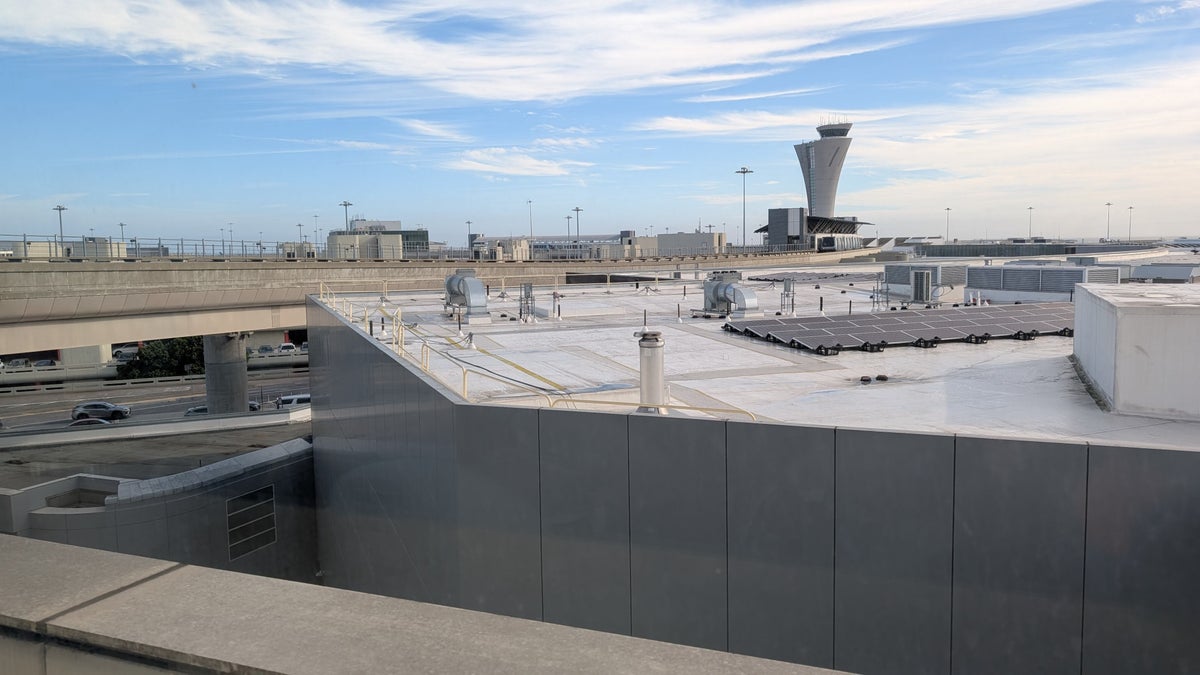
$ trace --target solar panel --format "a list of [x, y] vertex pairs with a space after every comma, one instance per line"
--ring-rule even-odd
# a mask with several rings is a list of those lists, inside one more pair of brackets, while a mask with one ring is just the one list
[[852, 349], [885, 346], [889, 347], [936, 342], [983, 342], [984, 337], [999, 339], [1034, 335], [1074, 335], [1074, 306], [1070, 303], [1045, 303], [1041, 304], [999, 305], [938, 309], [922, 309], [871, 314], [804, 317], [783, 317], [725, 323], [725, 329], [761, 339], [767, 339], [820, 353], [835, 353], [839, 349]]

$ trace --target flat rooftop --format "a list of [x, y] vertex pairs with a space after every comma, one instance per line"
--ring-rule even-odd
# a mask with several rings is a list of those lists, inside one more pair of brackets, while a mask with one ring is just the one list
[[234, 429], [175, 435], [90, 441], [67, 444], [5, 450], [0, 451], [0, 488], [21, 489], [80, 473], [95, 474], [119, 478], [146, 479], [172, 475], [307, 435], [311, 428], [308, 421], [243, 429]]
[[[796, 424], [1122, 444], [1129, 443], [1195, 450], [1200, 423], [1115, 414], [1101, 409], [1077, 374], [1071, 360], [1073, 338], [1045, 334], [1030, 342], [995, 338], [985, 344], [944, 343], [935, 348], [891, 347], [877, 353], [847, 351], [828, 356], [730, 333], [720, 318], [693, 318], [690, 309], [703, 307], [703, 274], [683, 273], [683, 278], [652, 282], [534, 287], [538, 312], [550, 310], [555, 317], [519, 322], [519, 289], [489, 289], [490, 324], [460, 323], [444, 311], [441, 293], [396, 292], [386, 296], [345, 293], [329, 304], [352, 312], [362, 328], [364, 311], [374, 320], [375, 339], [389, 346], [394, 343], [392, 318], [381, 331], [379, 318], [401, 310], [405, 351], [418, 368], [427, 346], [428, 369], [451, 390], [462, 393], [463, 367], [468, 369], [466, 397], [471, 402], [520, 406], [547, 406], [627, 412], [639, 396], [637, 332], [644, 326], [661, 332], [665, 341], [665, 368], [673, 414]], [[831, 275], [882, 272], [883, 264], [743, 271], [746, 279], [776, 272], [827, 273], [831, 276], [795, 285], [796, 316], [840, 315], [885, 311], [895, 303], [873, 303], [874, 282]], [[782, 283], [743, 280], [742, 286], [755, 292], [763, 319], [781, 310]], [[1155, 293], [1165, 287], [1137, 285], [1132, 292]], [[560, 295], [561, 319], [553, 308], [554, 292]]]

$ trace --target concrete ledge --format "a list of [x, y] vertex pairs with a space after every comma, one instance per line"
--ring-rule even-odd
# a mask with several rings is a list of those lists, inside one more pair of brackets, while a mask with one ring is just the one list
[[346, 672], [633, 673], [658, 672], [717, 673], [829, 673], [833, 671], [452, 608], [154, 560], [15, 537], [1, 537], [0, 544], [0, 626], [13, 630], [0, 636], [0, 654], [32, 642], [64, 643], [80, 651], [95, 650], [141, 671], [148, 662], [164, 668], [224, 672], [325, 673]]
[[288, 409], [242, 415], [211, 415], [199, 416], [178, 421], [141, 423], [124, 421], [113, 425], [22, 433], [12, 432], [0, 435], [0, 450], [14, 449], [87, 442], [166, 436], [222, 430], [243, 429], [311, 421], [311, 409], [308, 405]]

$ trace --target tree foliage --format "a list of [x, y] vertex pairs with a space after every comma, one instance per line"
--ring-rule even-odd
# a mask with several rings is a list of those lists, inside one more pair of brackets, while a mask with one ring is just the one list
[[118, 377], [124, 379], [167, 377], [204, 373], [203, 337], [198, 336], [146, 342], [134, 358], [118, 367]]

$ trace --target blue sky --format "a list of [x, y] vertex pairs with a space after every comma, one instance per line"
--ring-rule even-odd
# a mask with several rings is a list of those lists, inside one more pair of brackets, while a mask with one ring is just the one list
[[56, 204], [63, 204], [66, 234], [118, 235], [117, 222], [127, 223], [126, 236], [216, 238], [232, 225], [236, 238], [279, 240], [343, 225], [342, 200], [353, 202], [349, 215], [427, 227], [433, 239], [461, 245], [468, 229], [496, 236], [529, 232], [530, 200], [536, 233], [566, 233], [566, 216], [581, 207], [583, 232], [677, 231], [712, 225], [740, 242], [743, 166], [747, 166], [746, 207], [750, 229], [765, 221], [767, 208], [805, 206], [802, 176], [792, 145], [816, 137], [815, 124], [835, 115], [855, 122], [836, 210], [877, 224], [882, 235], [941, 234], [949, 206], [952, 237], [1021, 236], [1032, 222], [1035, 235], [1103, 237], [1111, 203], [1112, 236], [1125, 236], [1131, 204], [1134, 235], [1200, 236], [1200, 0], [1086, 2], [1075, 0], [830, 0], [822, 2], [705, 2], [593, 0], [586, 9], [529, 0], [207, 2], [176, 0], [43, 1], [0, 4], [0, 126], [0, 234], [57, 232]]

